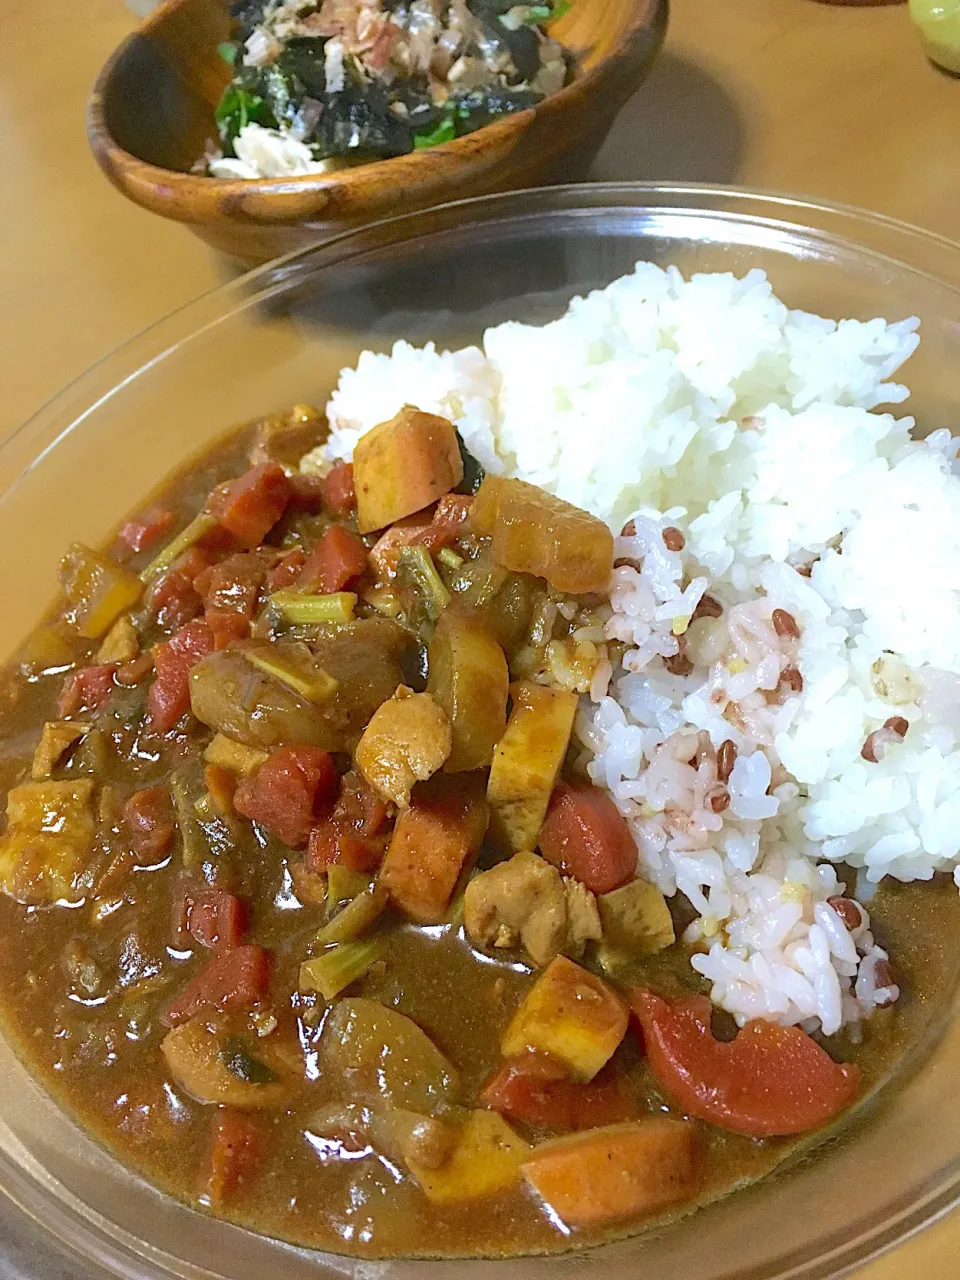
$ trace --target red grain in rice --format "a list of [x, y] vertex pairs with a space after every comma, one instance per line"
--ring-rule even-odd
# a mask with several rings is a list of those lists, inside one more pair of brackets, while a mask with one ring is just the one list
[[834, 896], [827, 899], [828, 905], [832, 907], [848, 930], [852, 932], [863, 923], [863, 915], [861, 909], [857, 903], [851, 899], [840, 896]]
[[719, 748], [717, 754], [717, 774], [720, 781], [725, 783], [730, 778], [737, 756], [737, 749], [732, 740], [726, 739]]
[[775, 608], [772, 613], [772, 622], [776, 634], [781, 637], [799, 637], [800, 630], [792, 614], [782, 608]]

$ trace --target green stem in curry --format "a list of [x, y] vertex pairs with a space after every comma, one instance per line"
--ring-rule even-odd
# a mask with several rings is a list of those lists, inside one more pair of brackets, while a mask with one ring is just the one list
[[341, 592], [324, 595], [305, 595], [289, 589], [276, 592], [270, 596], [270, 604], [279, 611], [285, 620], [296, 625], [315, 623], [345, 623], [353, 620], [358, 597], [353, 592]]
[[387, 896], [383, 890], [374, 885], [364, 891], [354, 898], [325, 925], [321, 928], [317, 935], [317, 942], [321, 944], [341, 943], [354, 941], [369, 929], [381, 915], [386, 906]]
[[148, 582], [169, 568], [174, 561], [214, 528], [217, 522], [215, 518], [207, 512], [201, 511], [147, 566], [140, 575], [144, 582]]
[[349, 985], [364, 975], [379, 955], [379, 947], [375, 941], [343, 942], [300, 966], [299, 989], [304, 992], [317, 991], [327, 1000], [332, 1000]]

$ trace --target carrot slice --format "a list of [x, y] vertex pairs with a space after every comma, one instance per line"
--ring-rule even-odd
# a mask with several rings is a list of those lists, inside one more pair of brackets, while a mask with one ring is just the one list
[[642, 1026], [648, 1062], [661, 1087], [686, 1113], [730, 1131], [756, 1137], [797, 1134], [820, 1127], [851, 1105], [857, 1096], [860, 1074], [856, 1066], [838, 1064], [814, 1041], [797, 1027], [787, 1027], [761, 1020], [750, 1021], [730, 1043], [716, 1040], [710, 1028], [710, 1000], [704, 996], [690, 996], [668, 1001], [650, 991], [638, 988], [631, 994], [631, 1004]]
[[592, 893], [603, 894], [618, 888], [637, 873], [637, 849], [626, 822], [608, 795], [589, 782], [562, 782], [554, 789], [539, 837], [540, 850], [544, 858], [583, 883]]
[[568, 1226], [585, 1226], [627, 1217], [650, 1216], [693, 1197], [701, 1185], [701, 1166], [698, 1136], [693, 1124], [665, 1119], [654, 1118], [589, 1131], [538, 1146], [521, 1167], [522, 1174], [552, 1209]]

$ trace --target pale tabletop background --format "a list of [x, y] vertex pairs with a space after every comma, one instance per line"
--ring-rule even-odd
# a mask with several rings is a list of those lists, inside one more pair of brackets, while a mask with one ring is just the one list
[[[594, 177], [711, 181], [776, 189], [862, 205], [960, 239], [957, 146], [960, 135], [960, 82], [937, 72], [924, 59], [904, 7], [835, 9], [806, 0], [674, 0], [667, 46], [649, 80], [624, 111], [595, 166]], [[4, 171], [0, 194], [0, 300], [0, 438], [13, 429], [65, 383], [142, 327], [232, 275], [231, 269], [184, 229], [133, 207], [105, 182], [88, 154], [84, 134], [85, 101], [97, 68], [134, 23], [119, 0], [32, 0], [23, 4], [0, 0], [0, 158]], [[858, 1280], [949, 1280], [960, 1275], [960, 1216], [955, 1215], [856, 1275]], [[0, 1275], [55, 1280], [80, 1274], [70, 1265], [39, 1257], [11, 1214], [0, 1213]]]

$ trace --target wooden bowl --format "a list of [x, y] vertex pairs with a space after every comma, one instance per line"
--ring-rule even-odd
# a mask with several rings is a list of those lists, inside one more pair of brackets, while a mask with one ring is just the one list
[[578, 67], [572, 82], [531, 109], [504, 118], [451, 143], [330, 174], [245, 181], [209, 178], [188, 172], [209, 138], [217, 138], [213, 111], [231, 71], [217, 54], [217, 45], [231, 36], [227, 0], [167, 0], [109, 59], [97, 79], [88, 109], [88, 139], [101, 168], [122, 193], [148, 210], [185, 223], [212, 246], [246, 262], [262, 262], [352, 226], [457, 198], [582, 178], [621, 107], [643, 81], [664, 39], [669, 0], [575, 0], [570, 11], [551, 26], [551, 35], [576, 55]]

